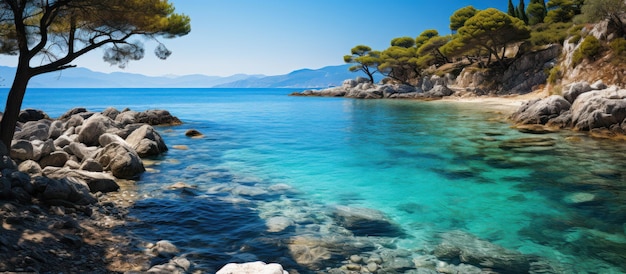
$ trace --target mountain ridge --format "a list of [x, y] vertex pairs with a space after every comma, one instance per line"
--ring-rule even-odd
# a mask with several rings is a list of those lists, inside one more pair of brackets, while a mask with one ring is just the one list
[[[253, 75], [245, 74], [236, 74], [225, 77], [200, 74], [155, 76], [149, 76], [141, 74], [122, 72], [105, 73], [93, 71], [83, 67], [73, 68], [61, 71], [43, 74], [32, 78], [29, 84], [29, 88], [322, 88], [339, 85], [346, 79], [355, 78], [356, 74], [349, 71], [349, 63], [344, 65], [328, 66], [317, 69], [306, 68], [295, 70], [287, 74], [269, 76], [257, 74]], [[11, 87], [11, 79], [15, 72], [15, 67], [0, 66], [0, 87]]]

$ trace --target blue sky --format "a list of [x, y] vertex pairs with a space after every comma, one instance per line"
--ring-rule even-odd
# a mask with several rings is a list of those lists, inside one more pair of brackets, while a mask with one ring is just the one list
[[[344, 63], [342, 58], [354, 45], [363, 44], [379, 50], [387, 48], [392, 38], [403, 36], [417, 37], [425, 29], [436, 29], [442, 34], [448, 34], [449, 17], [455, 10], [470, 5], [482, 9], [493, 7], [505, 10], [508, 2], [504, 0], [459, 1], [453, 0], [292, 0], [171, 0], [177, 12], [189, 15], [192, 21], [192, 32], [183, 38], [162, 40], [174, 54], [166, 61], [158, 60], [152, 53], [154, 45], [147, 43], [147, 54], [143, 60], [131, 63], [123, 70], [102, 61], [102, 51], [98, 50], [78, 60], [74, 64], [103, 72], [123, 71], [151, 75], [173, 75], [200, 74], [226, 76], [238, 73], [274, 75], [287, 73], [300, 68], [316, 68]], [[15, 66], [16, 59], [2, 55], [0, 59], [0, 65]]]

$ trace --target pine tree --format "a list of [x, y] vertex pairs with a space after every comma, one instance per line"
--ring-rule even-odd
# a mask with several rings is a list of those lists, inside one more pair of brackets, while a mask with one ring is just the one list
[[508, 3], [508, 15], [509, 15], [513, 17], [517, 17], [517, 15], [515, 7], [512, 1], [513, 0], [509, 0]]
[[518, 12], [518, 18], [519, 18], [525, 22], [525, 24], [528, 24], [528, 17], [526, 13], [526, 9], [524, 0], [520, 0], [520, 2], [517, 8]]

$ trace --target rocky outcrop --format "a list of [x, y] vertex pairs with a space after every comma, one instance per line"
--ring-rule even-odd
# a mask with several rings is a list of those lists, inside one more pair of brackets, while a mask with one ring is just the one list
[[622, 134], [626, 133], [626, 90], [614, 86], [608, 87], [601, 82], [597, 82], [592, 85], [583, 82], [568, 85], [563, 92], [564, 96], [555, 95], [542, 99], [536, 99], [525, 103], [519, 110], [512, 114], [511, 119], [518, 124], [536, 124], [562, 128], [570, 128], [581, 131], [607, 131]]
[[302, 92], [295, 92], [290, 95], [295, 96], [311, 96], [334, 97], [342, 97], [364, 99], [436, 99], [451, 95], [455, 92], [447, 86], [450, 81], [450, 77], [431, 76], [424, 78], [418, 87], [401, 84], [376, 84], [370, 83], [367, 79], [360, 77], [356, 79], [349, 79], [344, 81], [342, 86], [319, 90], [306, 90]]
[[497, 72], [497, 70], [485, 69], [481, 69], [471, 66], [466, 68], [462, 71], [457, 79], [457, 85], [463, 87], [470, 93], [478, 95], [486, 95], [525, 94], [531, 92], [537, 87], [546, 83], [548, 76], [546, 72], [556, 64], [561, 52], [561, 46], [557, 45], [550, 45], [540, 50], [525, 53], [517, 58], [508, 66], [504, 72]]
[[[0, 198], [9, 199], [14, 198], [29, 201], [33, 196], [46, 203], [65, 205], [91, 203], [96, 201], [90, 193], [118, 191], [117, 179], [137, 179], [145, 170], [141, 157], [156, 156], [168, 149], [158, 132], [150, 124], [137, 124], [136, 121], [147, 121], [153, 124], [161, 123], [172, 124], [179, 120], [166, 111], [133, 112], [129, 110], [121, 111], [110, 108], [101, 113], [90, 112], [83, 108], [77, 108], [69, 111], [54, 121], [41, 111], [31, 110], [22, 111], [14, 139], [9, 149], [0, 149], [2, 179], [8, 181], [8, 185], [3, 182], [0, 188]], [[131, 119], [116, 120], [121, 115], [126, 115]]]

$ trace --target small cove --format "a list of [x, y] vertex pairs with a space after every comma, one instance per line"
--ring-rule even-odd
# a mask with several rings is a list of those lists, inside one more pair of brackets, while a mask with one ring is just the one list
[[[620, 142], [592, 139], [574, 132], [533, 135], [517, 132], [504, 120], [505, 114], [473, 104], [460, 103], [287, 97], [292, 90], [268, 89], [80, 89], [57, 90], [36, 89], [28, 91], [24, 106], [41, 109], [56, 117], [72, 107], [83, 106], [91, 110], [101, 110], [109, 106], [141, 110], [157, 108], [166, 109], [186, 123], [182, 126], [159, 129], [170, 149], [136, 185], [140, 198], [131, 214], [140, 221], [123, 228], [124, 232], [149, 241], [172, 240], [200, 270], [214, 271], [229, 261], [260, 260], [279, 263], [302, 272], [339, 266], [349, 255], [359, 255], [383, 248], [409, 252], [403, 257], [412, 258], [430, 253], [439, 243], [442, 234], [461, 231], [511, 250], [543, 257], [565, 272], [576, 269], [580, 273], [617, 273], [625, 271], [626, 224], [626, 145]], [[366, 237], [337, 225], [332, 212], [337, 205], [380, 210], [405, 233], [383, 237]], [[328, 251], [308, 260], [293, 257], [295, 242], [300, 246], [323, 247]], [[293, 222], [287, 229], [277, 232], [267, 232], [266, 221], [273, 217], [286, 217]], [[203, 139], [190, 139], [183, 135], [191, 127], [205, 134]], [[196, 187], [187, 191], [166, 189], [177, 181]], [[171, 149], [175, 145], [185, 145], [189, 150]]]

